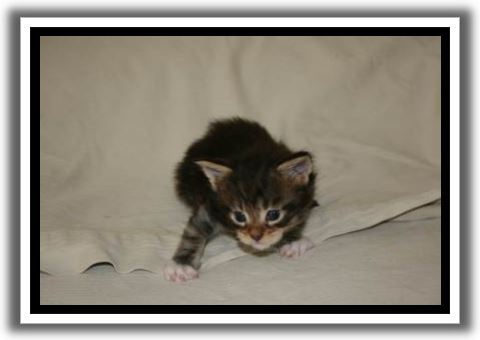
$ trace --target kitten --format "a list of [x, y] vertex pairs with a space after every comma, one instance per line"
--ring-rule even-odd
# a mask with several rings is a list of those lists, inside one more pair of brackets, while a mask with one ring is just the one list
[[314, 199], [315, 179], [311, 155], [304, 151], [294, 153], [282, 143], [274, 140], [264, 127], [254, 122], [238, 118], [212, 122], [205, 136], [192, 144], [179, 164], [175, 174], [177, 194], [184, 203], [191, 208], [192, 213], [171, 263], [167, 264], [164, 270], [165, 277], [170, 281], [181, 282], [197, 277], [201, 258], [207, 242], [220, 233], [225, 233], [236, 238], [244, 250], [256, 252], [270, 252], [276, 250], [284, 257], [298, 257], [313, 245], [309, 240], [302, 238], [301, 234], [311, 209], [318, 205]]

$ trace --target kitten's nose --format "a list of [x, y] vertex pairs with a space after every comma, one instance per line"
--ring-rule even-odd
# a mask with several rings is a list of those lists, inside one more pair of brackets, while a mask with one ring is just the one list
[[258, 241], [263, 237], [263, 231], [259, 230], [253, 230], [250, 234], [250, 236], [253, 240]]

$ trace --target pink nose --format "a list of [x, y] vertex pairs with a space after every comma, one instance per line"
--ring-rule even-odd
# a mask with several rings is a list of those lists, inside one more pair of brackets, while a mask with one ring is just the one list
[[250, 235], [250, 236], [253, 240], [258, 241], [263, 237], [263, 232], [259, 231], [261, 232], [252, 232]]

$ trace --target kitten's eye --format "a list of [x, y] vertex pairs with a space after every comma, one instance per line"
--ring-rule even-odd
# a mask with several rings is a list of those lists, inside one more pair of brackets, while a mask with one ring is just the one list
[[244, 223], [246, 222], [246, 218], [245, 214], [239, 211], [235, 211], [233, 214], [234, 220], [239, 223]]
[[267, 211], [266, 218], [267, 221], [275, 221], [280, 218], [280, 211], [276, 209], [272, 209]]

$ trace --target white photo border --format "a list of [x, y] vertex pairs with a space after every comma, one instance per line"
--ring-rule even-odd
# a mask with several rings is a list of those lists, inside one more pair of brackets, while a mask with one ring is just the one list
[[[144, 18], [56, 18], [30, 18], [23, 17], [20, 22], [21, 72], [20, 70], [21, 90], [20, 120], [21, 124], [21, 238], [21, 276], [20, 323], [25, 324], [74, 324], [78, 323], [101, 324], [210, 324], [212, 319], [217, 324], [398, 324], [460, 324], [460, 154], [459, 150], [460, 144], [460, 91], [460, 19], [456, 17], [434, 18], [380, 18], [374, 17], [364, 18], [305, 18], [287, 17], [283, 18], [261, 17], [236, 18], [208, 17]], [[448, 314], [114, 314], [45, 314], [31, 313], [31, 262], [30, 208], [31, 196], [30, 178], [31, 174], [30, 125], [30, 29], [38, 27], [223, 27], [447, 27], [450, 32], [450, 126], [450, 162], [449, 166], [450, 176], [450, 253], [450, 297]]]

